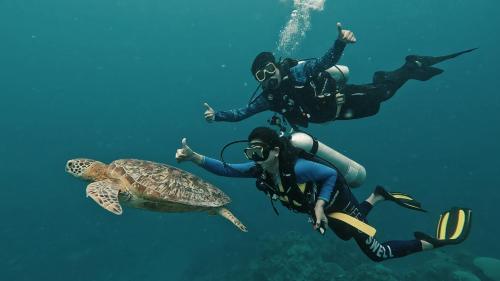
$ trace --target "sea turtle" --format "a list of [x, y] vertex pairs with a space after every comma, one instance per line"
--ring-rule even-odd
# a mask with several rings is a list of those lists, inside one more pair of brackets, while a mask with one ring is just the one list
[[242, 231], [247, 232], [247, 228], [225, 207], [231, 200], [227, 195], [213, 185], [190, 173], [168, 165], [143, 160], [129, 159], [114, 160], [110, 165], [94, 160], [81, 158], [69, 160], [66, 165], [66, 171], [74, 176], [91, 182], [86, 189], [86, 194], [102, 207], [111, 212], [118, 215], [122, 215], [122, 208], [121, 203], [128, 206], [154, 211], [169, 212], [207, 211], [211, 214], [217, 214], [229, 220]]

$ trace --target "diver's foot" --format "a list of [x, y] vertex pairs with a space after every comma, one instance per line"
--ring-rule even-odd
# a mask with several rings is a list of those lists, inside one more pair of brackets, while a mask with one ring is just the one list
[[420, 81], [427, 81], [436, 76], [444, 72], [444, 70], [434, 67], [421, 67], [413, 69], [414, 70], [409, 73], [409, 79], [412, 79]]
[[373, 82], [374, 84], [391, 82], [395, 86], [394, 91], [403, 85], [407, 80], [412, 79], [422, 81], [426, 81], [437, 75], [443, 73], [443, 70], [432, 66], [436, 64], [459, 56], [473, 51], [477, 48], [475, 48], [443, 56], [430, 56], [410, 55], [405, 58], [405, 64], [401, 67], [393, 71], [376, 71], [373, 77]]
[[428, 57], [411, 55], [406, 57], [406, 64], [401, 68], [406, 69], [407, 79], [412, 79], [420, 81], [426, 81], [431, 79], [431, 78], [444, 72], [441, 68], [432, 67], [433, 63], [431, 63], [433, 57]]
[[426, 56], [414, 55], [410, 55], [406, 57], [406, 62], [410, 64], [414, 65], [418, 67], [429, 67], [441, 62], [451, 59], [455, 58], [463, 54], [471, 52], [477, 49], [478, 48], [473, 48], [471, 49], [470, 49], [455, 53], [447, 55], [441, 56]]
[[463, 241], [461, 241], [454, 239], [446, 239], [440, 240], [422, 232], [415, 232], [414, 235], [417, 240], [425, 241], [426, 242], [430, 244], [431, 244], [434, 249], [449, 245], [453, 245], [458, 244]]
[[422, 205], [411, 196], [410, 195], [399, 192], [390, 192], [386, 190], [381, 186], [377, 185], [375, 189], [374, 194], [376, 196], [380, 196], [384, 198], [386, 200], [391, 201], [403, 207], [410, 209], [419, 211], [426, 212], [421, 206]]
[[430, 243], [435, 248], [443, 247], [443, 246], [459, 244], [467, 238], [471, 228], [471, 217], [472, 213], [471, 209], [455, 207], [441, 214], [436, 231], [438, 237], [433, 237], [422, 232], [415, 232], [414, 235], [416, 239]]
[[407, 62], [404, 66], [394, 71], [378, 71], [374, 73], [373, 79], [373, 83], [377, 84], [390, 82], [399, 86], [395, 87], [398, 88], [408, 80], [412, 79], [422, 81], [426, 81], [437, 75], [442, 74], [443, 70], [438, 68], [432, 67], [424, 67], [420, 61], [410, 61], [412, 62]]
[[[444, 246], [446, 245], [439, 240], [433, 237], [422, 232], [414, 232], [414, 235], [417, 240], [420, 240], [430, 244], [434, 249], [437, 248]], [[446, 240], [441, 240], [444, 241]]]
[[437, 75], [442, 74], [443, 70], [432, 66], [441, 62], [451, 59], [455, 58], [465, 53], [473, 52], [476, 48], [475, 48], [443, 56], [430, 56], [410, 55], [405, 58], [406, 62], [403, 68], [406, 68], [408, 71], [408, 79], [413, 79], [421, 81], [426, 81]]
[[379, 196], [383, 198], [385, 199], [383, 200], [390, 200], [390, 197], [388, 193], [382, 186], [378, 185], [377, 185], [373, 193], [374, 195]]

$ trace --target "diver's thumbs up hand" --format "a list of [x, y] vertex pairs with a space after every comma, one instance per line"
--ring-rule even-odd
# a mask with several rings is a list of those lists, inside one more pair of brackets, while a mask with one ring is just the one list
[[338, 34], [339, 32], [338, 39], [341, 41], [347, 44], [354, 43], [356, 43], [356, 38], [353, 32], [349, 30], [344, 30], [341, 23], [339, 21], [337, 24]]
[[206, 109], [204, 113], [204, 118], [209, 122], [213, 122], [215, 119], [215, 112], [213, 108], [208, 105], [208, 103], [204, 103], [205, 109]]
[[338, 21], [336, 25], [338, 30], [339, 36], [342, 32], [343, 28], [342, 29], [342, 24], [339, 22]]
[[181, 141], [182, 147], [184, 149], [189, 149], [188, 145], [187, 144], [187, 138], [183, 138]]
[[203, 164], [204, 156], [201, 155], [195, 152], [188, 146], [186, 137], [185, 139], [184, 137], [181, 142], [182, 146], [180, 149], [177, 149], [175, 157], [177, 161], [177, 162], [190, 161], [194, 162], [199, 165]]
[[179, 149], [177, 149], [175, 157], [178, 163], [188, 160], [192, 160], [194, 155], [194, 153], [187, 144], [187, 139], [185, 138], [183, 138], [181, 144], [182, 142], [182, 147]]

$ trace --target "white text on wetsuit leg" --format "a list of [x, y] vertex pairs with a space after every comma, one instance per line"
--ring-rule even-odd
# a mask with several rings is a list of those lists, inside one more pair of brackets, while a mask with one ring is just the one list
[[370, 246], [370, 250], [374, 253], [375, 253], [377, 257], [384, 259], [393, 258], [394, 256], [390, 247], [391, 246], [384, 246], [372, 237], [368, 237], [366, 241], [366, 244]]

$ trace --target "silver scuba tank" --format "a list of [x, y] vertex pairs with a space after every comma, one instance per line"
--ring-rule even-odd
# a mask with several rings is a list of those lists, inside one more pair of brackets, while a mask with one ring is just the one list
[[[349, 77], [349, 69], [347, 66], [341, 65], [335, 65], [325, 70], [327, 72], [331, 75], [331, 76], [337, 83], [344, 84], [348, 81]], [[298, 61], [299, 66], [300, 65], [306, 63], [307, 60]]]
[[347, 66], [341, 65], [335, 65], [330, 68], [325, 70], [331, 75], [331, 77], [335, 79], [337, 83], [341, 83], [345, 84], [348, 81], [349, 77], [349, 69]]
[[363, 183], [366, 177], [366, 171], [364, 167], [340, 153], [315, 139], [309, 135], [301, 132], [292, 133], [290, 140], [293, 146], [304, 150], [326, 160], [334, 165], [344, 177], [349, 185], [352, 187], [358, 187]]

